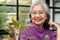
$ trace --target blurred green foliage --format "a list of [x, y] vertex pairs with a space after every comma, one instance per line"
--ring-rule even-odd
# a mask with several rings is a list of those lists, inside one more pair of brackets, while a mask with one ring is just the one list
[[20, 9], [19, 7], [20, 11], [19, 9], [20, 13], [29, 13], [30, 7], [20, 7]]
[[7, 13], [12, 13], [16, 11], [14, 10], [13, 7], [1, 6], [0, 7], [0, 12]]
[[[3, 27], [4, 29], [4, 27], [8, 29], [10, 26], [10, 25], [6, 23], [7, 19], [7, 13], [11, 13], [16, 11], [12, 8], [14, 7], [10, 7], [4, 6], [8, 3], [6, 3], [7, 1], [6, 0], [3, 2], [0, 3], [4, 5], [2, 6], [0, 6], [0, 28]], [[20, 8], [19, 13], [20, 11], [19, 18], [19, 23], [21, 23], [21, 28], [19, 29], [23, 30], [27, 28], [27, 26], [23, 26], [25, 23], [26, 25], [26, 20], [28, 17], [28, 15], [30, 8], [24, 7], [20, 7], [19, 10]], [[12, 31], [14, 31], [11, 27], [11, 38], [14, 34], [14, 32]], [[32, 2], [28, 2], [26, 3], [30, 5], [31, 3]], [[24, 1], [23, 3], [25, 4]], [[15, 21], [14, 20], [14, 22], [15, 22]], [[15, 23], [15, 25], [16, 25], [16, 24]]]
[[24, 5], [31, 5], [31, 0], [19, 0], [19, 4]]
[[21, 25], [23, 25], [29, 22], [26, 22], [29, 20], [27, 20], [29, 17], [28, 13], [23, 14], [25, 13], [23, 13], [19, 15], [19, 23], [20, 21]]
[[0, 13], [0, 29], [4, 29], [5, 28], [5, 24], [7, 20], [7, 14], [5, 13]]
[[19, 10], [19, 20], [22, 25], [26, 24], [28, 22], [26, 22], [29, 17], [28, 12], [29, 14], [30, 8], [31, 7], [20, 7]]

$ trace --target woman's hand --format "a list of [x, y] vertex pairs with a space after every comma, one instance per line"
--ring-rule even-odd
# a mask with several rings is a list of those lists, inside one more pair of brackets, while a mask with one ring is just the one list
[[15, 26], [12, 20], [11, 19], [10, 25], [12, 29], [13, 27], [14, 33], [14, 34], [18, 34], [18, 30]]
[[50, 21], [49, 24], [51, 27], [55, 27], [56, 29], [60, 29], [60, 25], [59, 25], [55, 23]]
[[56, 40], [60, 40], [60, 25], [59, 25], [55, 23], [50, 21], [49, 23], [51, 27], [55, 27], [57, 29], [56, 32]]

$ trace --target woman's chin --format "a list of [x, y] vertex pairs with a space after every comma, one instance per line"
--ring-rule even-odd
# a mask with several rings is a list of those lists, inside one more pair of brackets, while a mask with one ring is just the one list
[[43, 24], [40, 22], [35, 22], [36, 26], [37, 25]]

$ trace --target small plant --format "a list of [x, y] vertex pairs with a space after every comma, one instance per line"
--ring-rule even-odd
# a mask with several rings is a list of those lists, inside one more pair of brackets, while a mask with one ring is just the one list
[[[17, 21], [15, 18], [12, 18], [13, 24], [15, 26], [14, 29], [10, 27], [10, 37], [14, 38], [15, 40], [18, 40], [19, 36], [20, 36], [22, 30], [26, 29], [26, 28], [28, 28], [28, 26], [24, 26], [20, 24], [19, 21]], [[16, 33], [14, 33], [16, 31]], [[14, 30], [14, 29], [16, 29]]]

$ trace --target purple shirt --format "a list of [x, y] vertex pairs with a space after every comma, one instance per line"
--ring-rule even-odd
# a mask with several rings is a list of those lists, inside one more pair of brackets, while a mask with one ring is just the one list
[[49, 40], [56, 40], [56, 36], [54, 32], [53, 33], [50, 29], [46, 29], [42, 28], [42, 29], [32, 26], [30, 26], [30, 27], [24, 30], [20, 38], [24, 40], [30, 40], [28, 39], [33, 40], [45, 40], [45, 36], [48, 35]]

